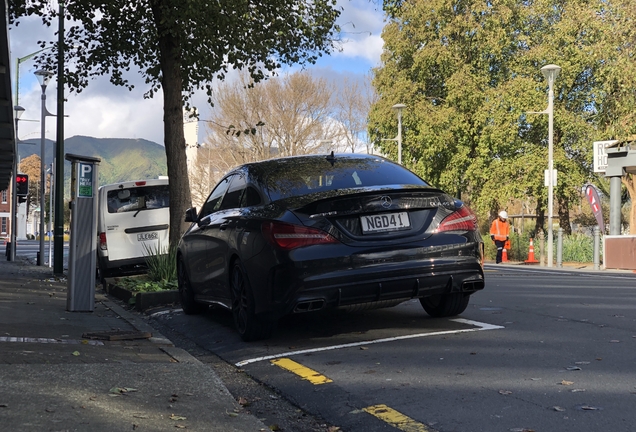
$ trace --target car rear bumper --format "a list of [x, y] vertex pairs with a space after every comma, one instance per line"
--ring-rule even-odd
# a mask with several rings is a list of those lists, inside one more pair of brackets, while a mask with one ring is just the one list
[[366, 303], [379, 303], [395, 300], [405, 300], [437, 294], [456, 292], [472, 293], [484, 288], [484, 277], [479, 264], [467, 262], [460, 264], [456, 262], [448, 263], [437, 260], [411, 269], [404, 266], [392, 266], [381, 273], [371, 272], [367, 269], [363, 271], [352, 271], [347, 277], [337, 276], [332, 278], [327, 275], [319, 280], [305, 281], [304, 286], [288, 301], [284, 313], [301, 312], [318, 309], [318, 305], [322, 304], [323, 308], [348, 306]]
[[468, 295], [484, 288], [484, 275], [481, 263], [481, 243], [476, 242], [440, 247], [438, 251], [433, 247], [415, 247], [391, 251], [382, 251], [345, 255], [335, 253], [333, 257], [318, 261], [304, 260], [302, 254], [289, 255], [294, 261], [270, 267], [268, 274], [250, 280], [256, 295], [262, 295], [256, 303], [262, 305], [258, 312], [275, 319], [286, 314], [314, 311], [329, 308], [368, 304], [390, 306], [409, 299], [454, 292], [462, 292]]

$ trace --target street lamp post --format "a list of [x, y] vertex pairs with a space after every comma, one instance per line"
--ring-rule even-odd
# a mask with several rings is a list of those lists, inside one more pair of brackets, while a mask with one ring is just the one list
[[12, 214], [11, 223], [11, 245], [9, 257], [10, 261], [15, 261], [15, 255], [17, 239], [17, 193], [17, 187], [16, 176], [18, 172], [18, 140], [19, 142], [18, 133], [18, 122], [25, 110], [22, 106], [14, 105], [15, 131], [15, 138], [13, 166], [13, 179], [11, 191], [11, 209]]
[[401, 123], [402, 115], [402, 111], [407, 105], [399, 103], [392, 106], [392, 109], [397, 111], [398, 123], [398, 132], [396, 138], [388, 139], [382, 139], [382, 141], [396, 141], [398, 145], [398, 163], [402, 165], [402, 121]]
[[39, 249], [40, 251], [38, 256], [37, 265], [41, 266], [43, 265], [45, 244], [44, 240], [45, 220], [44, 216], [45, 202], [46, 169], [45, 158], [45, 119], [47, 115], [51, 115], [46, 108], [46, 88], [53, 75], [52, 73], [44, 70], [38, 70], [33, 74], [35, 74], [40, 84], [42, 90], [41, 101], [41, 154], [40, 193], [40, 225], [39, 232], [40, 236], [39, 243]]
[[547, 256], [547, 263], [548, 267], [553, 267], [553, 192], [555, 184], [555, 180], [553, 158], [553, 124], [554, 112], [553, 108], [554, 90], [553, 91], [554, 83], [561, 69], [558, 65], [550, 64], [541, 68], [541, 71], [548, 82], [549, 89], [548, 98], [548, 106], [546, 110], [549, 117], [549, 147], [547, 180], [548, 186], [548, 233]]
[[401, 166], [402, 162], [402, 121], [401, 123], [402, 117], [402, 111], [406, 106], [405, 104], [399, 103], [392, 106], [392, 110], [393, 109], [397, 111], [398, 123], [398, 133], [396, 138], [398, 145], [398, 162]]
[[47, 233], [49, 238], [48, 251], [48, 267], [52, 267], [52, 239], [53, 235], [52, 234], [53, 230], [52, 226], [53, 222], [52, 219], [53, 213], [54, 191], [54, 163], [51, 163], [50, 168], [46, 171], [49, 172], [49, 209], [48, 216]]

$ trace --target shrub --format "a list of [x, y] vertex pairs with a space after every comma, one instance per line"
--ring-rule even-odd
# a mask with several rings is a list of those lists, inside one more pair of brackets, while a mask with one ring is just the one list
[[[563, 247], [562, 258], [563, 262], [583, 262], [588, 263], [594, 261], [594, 237], [580, 233], [576, 233], [563, 237]], [[557, 243], [555, 239], [554, 252], [555, 250], [555, 258], [557, 253]]]
[[176, 246], [171, 246], [167, 248], [163, 248], [159, 244], [156, 248], [144, 246], [146, 253], [145, 259], [148, 269], [147, 275], [150, 280], [166, 287], [165, 289], [173, 289], [177, 287], [176, 256]]

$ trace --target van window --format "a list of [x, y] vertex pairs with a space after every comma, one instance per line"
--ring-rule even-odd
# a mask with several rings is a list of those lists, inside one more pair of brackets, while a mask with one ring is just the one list
[[159, 185], [155, 186], [144, 186], [121, 189], [111, 190], [107, 192], [107, 199], [108, 213], [119, 213], [149, 209], [156, 209], [168, 207], [170, 206], [169, 198], [168, 185]]

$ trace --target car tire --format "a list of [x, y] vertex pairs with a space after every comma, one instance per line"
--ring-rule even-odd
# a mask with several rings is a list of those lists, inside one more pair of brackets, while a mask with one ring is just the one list
[[468, 305], [471, 296], [460, 293], [453, 293], [451, 294], [441, 294], [420, 298], [420, 302], [425, 311], [432, 317], [446, 317], [458, 315], [465, 311]]
[[187, 271], [181, 257], [180, 256], [177, 265], [177, 271], [178, 289], [181, 306], [184, 313], [188, 315], [193, 315], [202, 312], [203, 308], [201, 304], [197, 303], [194, 297], [194, 293], [188, 277]]
[[274, 325], [271, 321], [260, 319], [255, 315], [255, 302], [252, 290], [241, 262], [237, 259], [232, 266], [231, 279], [232, 312], [236, 329], [243, 341], [255, 341], [270, 338]]

